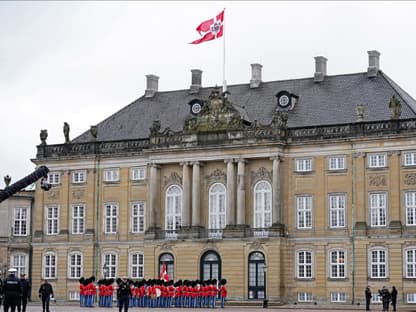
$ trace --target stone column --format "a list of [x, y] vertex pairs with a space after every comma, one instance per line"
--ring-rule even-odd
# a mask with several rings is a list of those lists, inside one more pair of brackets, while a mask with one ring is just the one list
[[158, 171], [159, 167], [157, 164], [151, 163], [150, 165], [149, 163], [150, 171], [150, 180], [149, 185], [150, 183], [149, 194], [149, 201], [147, 217], [147, 229], [155, 229], [157, 226], [156, 214], [157, 204], [157, 200], [159, 196], [158, 191]]
[[196, 227], [200, 226], [200, 163], [197, 161], [192, 163], [193, 167], [192, 176], [192, 227]]
[[185, 163], [181, 163], [183, 171], [183, 181], [182, 186], [183, 190], [182, 211], [182, 226], [187, 227], [191, 226], [190, 225], [190, 215], [191, 191], [190, 170], [189, 163], [187, 162], [183, 162]]
[[237, 172], [237, 225], [241, 225], [245, 224], [245, 162], [247, 162], [243, 159], [238, 159]]
[[271, 158], [273, 160], [272, 177], [272, 201], [273, 199], [272, 208], [272, 224], [275, 225], [281, 224], [281, 219], [280, 198], [280, 172], [279, 174], [280, 166], [280, 158], [281, 157], [278, 156]]
[[233, 159], [228, 159], [224, 161], [227, 163], [227, 176], [226, 180], [227, 186], [227, 205], [226, 210], [227, 208], [226, 217], [226, 225], [235, 225], [235, 167], [233, 161]]

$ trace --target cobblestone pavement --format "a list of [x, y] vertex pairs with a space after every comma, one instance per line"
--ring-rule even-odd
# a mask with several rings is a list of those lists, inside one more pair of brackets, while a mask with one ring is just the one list
[[[295, 312], [301, 312], [305, 311], [309, 312], [328, 311], [346, 312], [349, 311], [365, 311], [365, 307], [361, 306], [321, 306], [323, 307], [310, 306], [312, 307], [304, 306], [303, 307], [290, 305], [286, 306], [270, 307], [264, 310], [260, 304], [258, 307], [245, 307], [229, 306], [224, 309], [218, 308], [214, 309], [220, 312], [225, 310], [229, 312], [235, 311], [236, 312], [254, 312], [252, 311], [260, 312], [261, 310], [266, 311], [271, 311], [284, 312], [288, 311]], [[50, 312], [109, 312], [113, 311], [118, 312], [118, 308], [114, 306], [112, 308], [92, 307], [93, 308], [80, 307], [76, 305], [65, 305], [52, 303], [50, 307]], [[191, 309], [184, 308], [179, 309], [173, 308], [169, 309], [155, 308], [142, 308], [135, 307], [129, 308], [129, 312], [138, 312], [141, 310], [156, 312], [165, 312], [167, 309], [170, 312], [188, 311]], [[42, 308], [40, 304], [32, 303], [27, 306], [26, 312], [42, 312]], [[416, 312], [416, 306], [399, 306], [397, 311]], [[371, 311], [382, 311], [381, 305], [373, 305]], [[192, 309], [193, 310], [197, 310], [202, 312], [213, 311], [213, 309]]]

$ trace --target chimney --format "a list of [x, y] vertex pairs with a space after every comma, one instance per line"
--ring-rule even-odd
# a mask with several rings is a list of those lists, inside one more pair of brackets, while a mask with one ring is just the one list
[[322, 82], [327, 73], [327, 60], [325, 57], [321, 56], [316, 56], [318, 57], [314, 57], [315, 61], [315, 67], [314, 82]]
[[367, 51], [369, 58], [369, 65], [367, 71], [367, 76], [370, 78], [376, 77], [379, 69], [380, 54], [378, 51], [374, 50], [370, 51]]
[[147, 80], [147, 84], [145, 92], [145, 97], [149, 98], [153, 97], [158, 90], [158, 81], [159, 77], [155, 75], [146, 75]]
[[260, 85], [262, 81], [262, 65], [257, 63], [253, 64], [251, 64], [252, 73], [250, 83], [250, 88], [258, 88]]
[[196, 69], [191, 69], [191, 73], [192, 73], [191, 79], [190, 94], [193, 94], [198, 93], [202, 85], [202, 70]]

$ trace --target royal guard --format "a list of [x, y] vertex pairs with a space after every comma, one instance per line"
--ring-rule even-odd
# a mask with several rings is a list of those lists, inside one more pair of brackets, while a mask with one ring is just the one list
[[112, 307], [113, 296], [114, 288], [113, 286], [114, 280], [113, 278], [109, 279], [106, 279], [105, 282], [106, 286], [105, 295], [105, 301], [104, 306], [107, 307]]
[[219, 292], [220, 294], [221, 304], [221, 308], [224, 308], [225, 302], [227, 295], [227, 291], [226, 286], [225, 286], [227, 282], [226, 279], [221, 279], [221, 284]]
[[98, 297], [99, 295], [98, 306], [100, 307], [104, 307], [105, 305], [106, 288], [107, 288], [105, 284], [105, 280], [104, 279], [100, 279], [97, 283], [98, 283]]
[[79, 284], [80, 301], [80, 307], [83, 307], [85, 304], [85, 288], [84, 284], [85, 280], [84, 277], [81, 277], [79, 280], [80, 286]]

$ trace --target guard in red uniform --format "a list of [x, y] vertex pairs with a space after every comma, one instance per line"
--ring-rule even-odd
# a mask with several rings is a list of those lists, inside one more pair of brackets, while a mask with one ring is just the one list
[[225, 286], [227, 282], [226, 279], [222, 279], [221, 282], [220, 291], [219, 289], [220, 294], [221, 304], [221, 308], [224, 308], [225, 302], [227, 295], [227, 291], [226, 286]]

